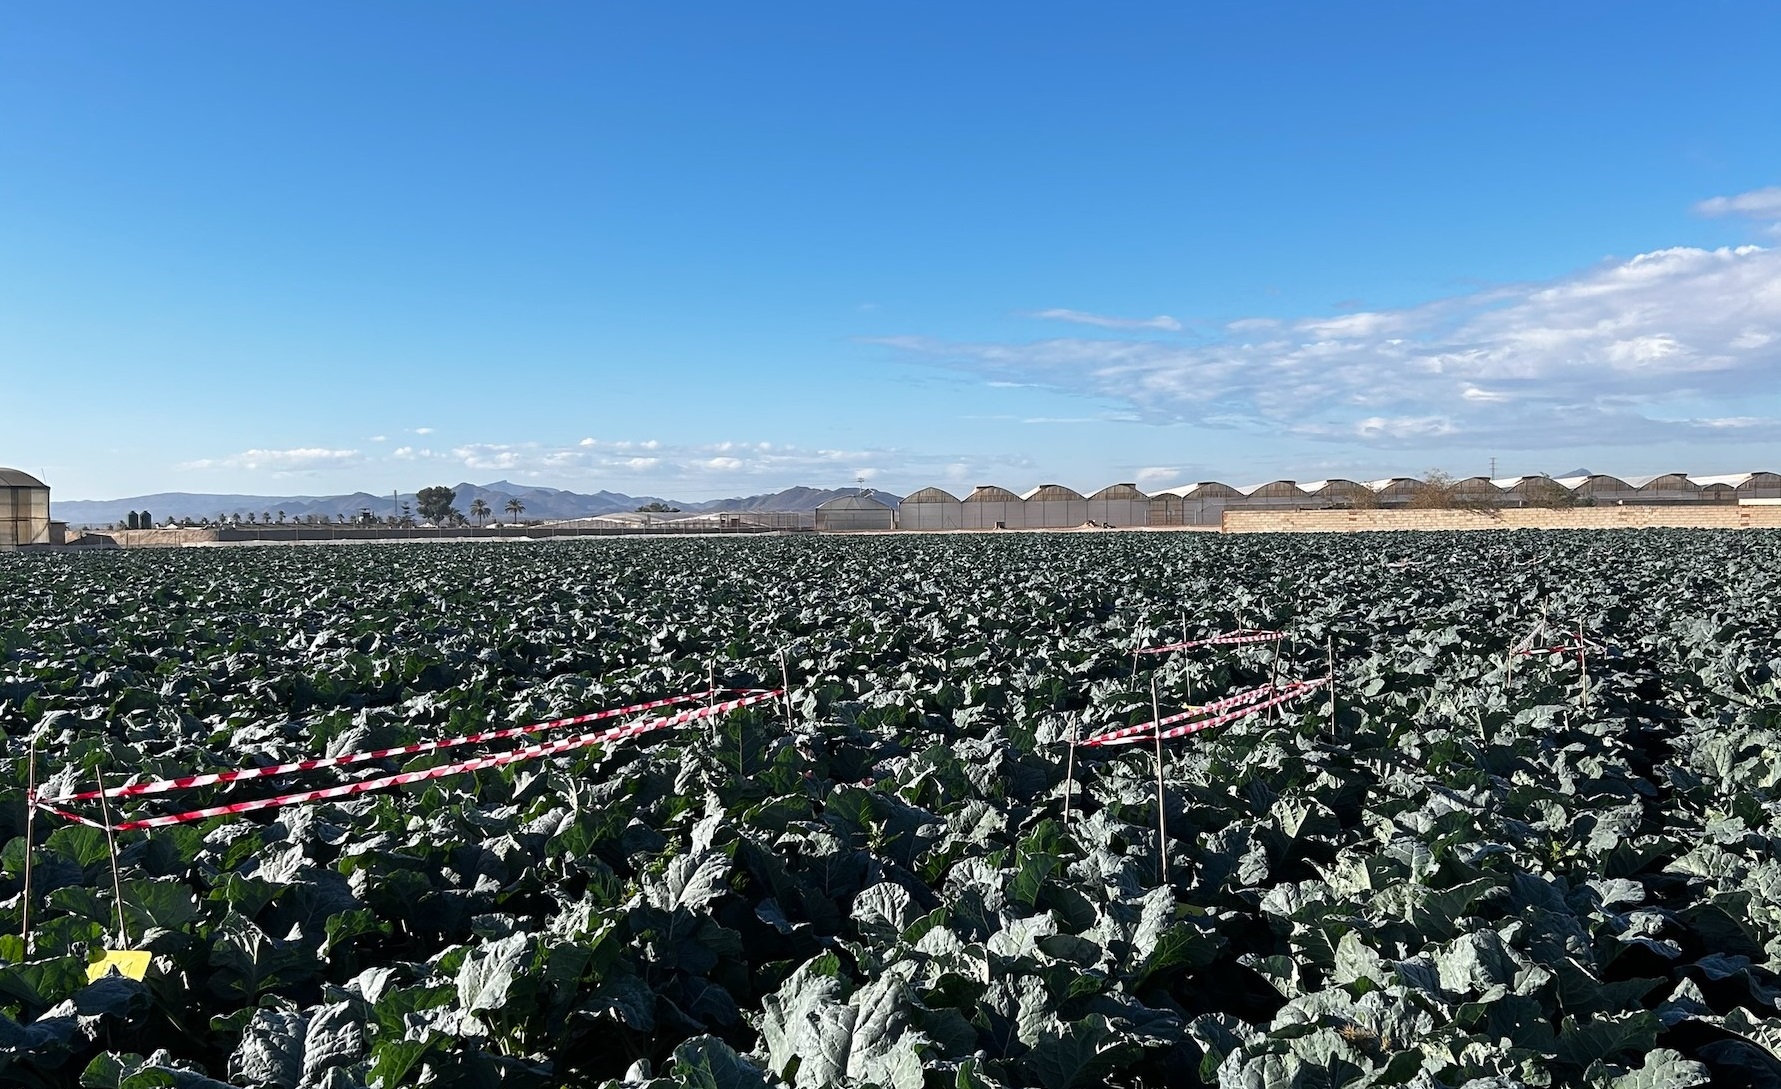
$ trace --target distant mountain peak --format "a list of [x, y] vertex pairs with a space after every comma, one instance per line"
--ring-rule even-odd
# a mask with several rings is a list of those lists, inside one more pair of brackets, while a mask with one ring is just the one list
[[[76, 525], [109, 525], [127, 518], [130, 513], [148, 509], [158, 522], [166, 518], [216, 519], [220, 516], [284, 512], [288, 520], [299, 521], [312, 514], [332, 521], [341, 516], [351, 519], [366, 508], [379, 518], [393, 513], [404, 503], [413, 511], [417, 501], [413, 492], [377, 495], [362, 491], [329, 496], [268, 496], [171, 492], [109, 500], [56, 501], [52, 496], [52, 516]], [[686, 512], [737, 511], [809, 512], [828, 499], [857, 493], [858, 488], [821, 489], [799, 486], [769, 493], [700, 502], [679, 500], [653, 495], [632, 495], [606, 490], [585, 494], [500, 480], [483, 486], [460, 481], [455, 487], [455, 507], [467, 513], [472, 502], [481, 498], [496, 519], [507, 520], [506, 503], [516, 499], [524, 506], [521, 519], [551, 521], [631, 511], [657, 502]], [[894, 506], [902, 497], [876, 491], [875, 498]]]

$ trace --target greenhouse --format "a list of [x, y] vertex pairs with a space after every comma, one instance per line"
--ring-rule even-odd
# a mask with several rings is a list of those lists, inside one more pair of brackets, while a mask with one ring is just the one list
[[820, 531], [856, 531], [889, 530], [895, 528], [895, 513], [892, 507], [868, 493], [836, 497], [817, 506], [815, 513], [816, 528]]
[[900, 528], [908, 530], [950, 530], [964, 528], [964, 501], [937, 487], [928, 487], [917, 490], [906, 496], [899, 505], [897, 520]]
[[1299, 486], [1301, 491], [1323, 505], [1338, 507], [1365, 507], [1375, 505], [1377, 497], [1373, 491], [1363, 484], [1342, 478], [1308, 482]]
[[1090, 495], [1087, 500], [1087, 516], [1089, 520], [1105, 525], [1118, 527], [1147, 525], [1149, 521], [1150, 499], [1132, 483], [1119, 483], [1107, 487]]
[[1241, 501], [1241, 492], [1225, 484], [1207, 481], [1168, 489], [1152, 495], [1149, 506], [1150, 525], [1216, 525], [1221, 523], [1224, 510], [1235, 501]]
[[1566, 488], [1580, 501], [1596, 505], [1606, 505], [1633, 502], [1639, 500], [1639, 489], [1635, 484], [1617, 477], [1605, 474], [1590, 474], [1583, 476], [1558, 478], [1554, 482]]
[[1411, 505], [1419, 494], [1426, 491], [1428, 486], [1420, 479], [1409, 477], [1391, 477], [1365, 482], [1365, 487], [1372, 492], [1378, 505], [1382, 507], [1402, 507]]
[[1781, 473], [1758, 472], [1713, 476], [1690, 476], [1690, 480], [1702, 488], [1704, 494], [1710, 491], [1728, 497], [1728, 501], [1781, 498]]
[[1029, 491], [1022, 497], [1024, 506], [1024, 525], [1029, 528], [1069, 528], [1083, 525], [1088, 519], [1088, 505], [1086, 497], [1067, 487], [1056, 484], [1044, 484]]
[[40, 480], [19, 470], [0, 468], [0, 549], [8, 549], [23, 545], [46, 544], [50, 542], [49, 487]]
[[1626, 481], [1636, 489], [1638, 503], [1658, 503], [1700, 502], [1703, 498], [1703, 490], [1700, 485], [1689, 479], [1686, 473], [1674, 472], [1657, 475], [1626, 477]]
[[964, 529], [980, 529], [1024, 528], [1026, 524], [1024, 502], [1021, 497], [1006, 489], [992, 485], [980, 485], [962, 502]]

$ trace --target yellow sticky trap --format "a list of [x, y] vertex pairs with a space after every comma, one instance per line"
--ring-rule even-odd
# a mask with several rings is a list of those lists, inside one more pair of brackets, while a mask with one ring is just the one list
[[114, 970], [124, 976], [138, 981], [142, 980], [149, 966], [152, 955], [149, 951], [123, 950], [113, 950], [107, 949], [104, 958], [89, 965], [88, 974], [89, 982], [94, 982], [108, 975]]

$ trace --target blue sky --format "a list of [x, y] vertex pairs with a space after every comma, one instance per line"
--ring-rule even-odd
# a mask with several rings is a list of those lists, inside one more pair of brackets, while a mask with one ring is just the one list
[[1781, 79], [1781, 9], [1771, 4], [648, 4], [12, 4], [0, 14], [0, 463], [42, 472], [63, 499], [173, 490], [309, 495], [497, 479], [698, 499], [867, 478], [881, 487], [1142, 483], [1486, 471], [1724, 472], [1781, 465]]

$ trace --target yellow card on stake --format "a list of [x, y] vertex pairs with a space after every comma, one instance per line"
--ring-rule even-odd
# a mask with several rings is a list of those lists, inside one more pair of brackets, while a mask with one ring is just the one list
[[138, 981], [142, 980], [149, 966], [152, 955], [149, 951], [123, 950], [108, 950], [104, 958], [89, 965], [88, 972], [89, 982], [96, 981], [108, 975], [114, 970], [120, 974]]

